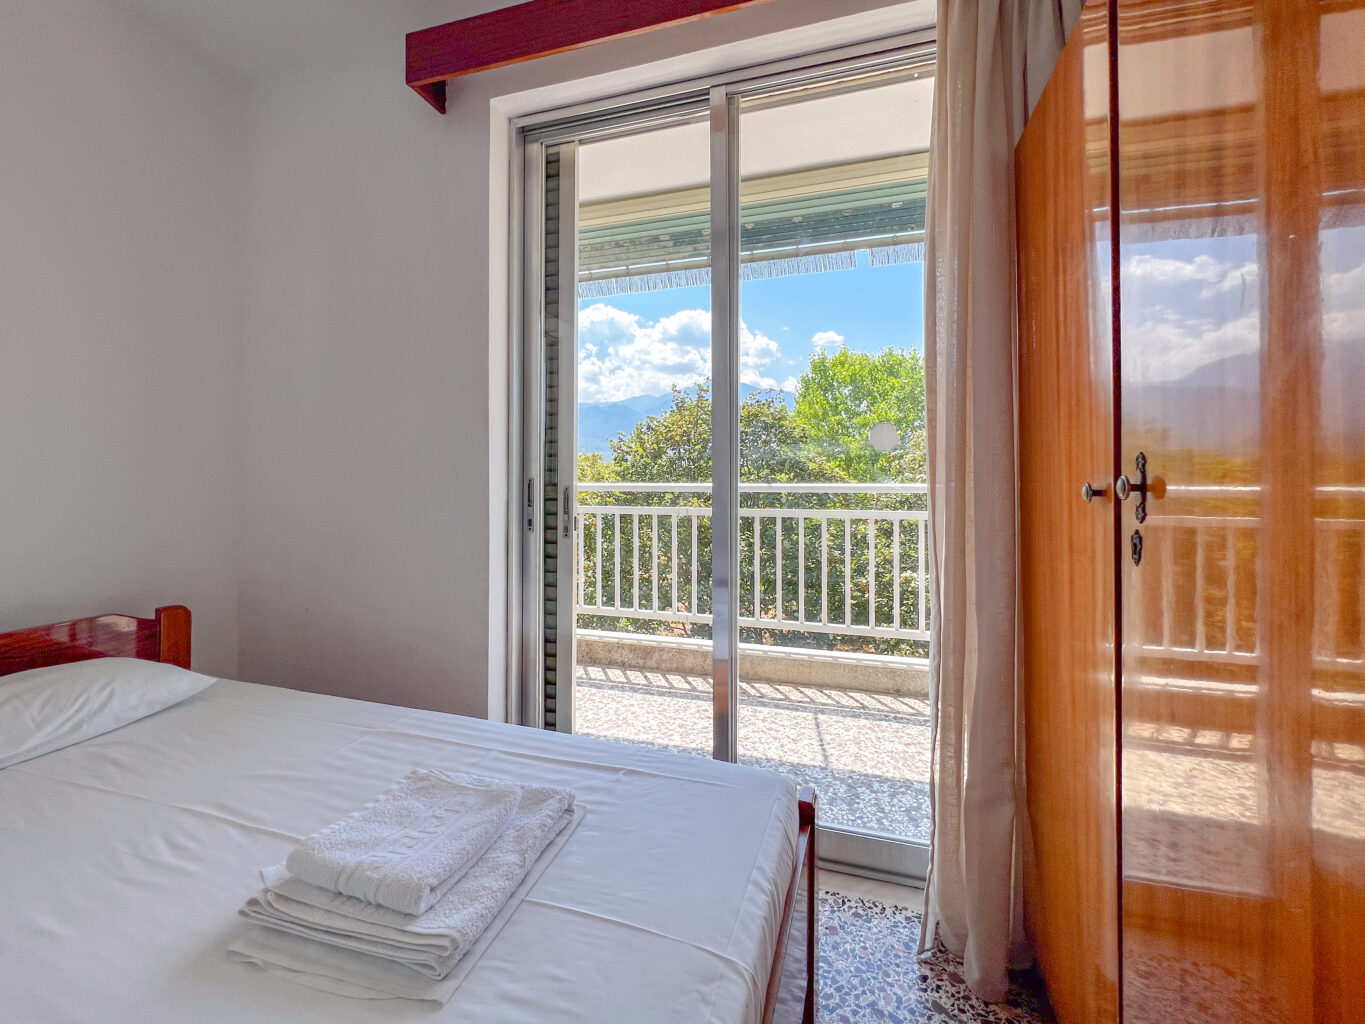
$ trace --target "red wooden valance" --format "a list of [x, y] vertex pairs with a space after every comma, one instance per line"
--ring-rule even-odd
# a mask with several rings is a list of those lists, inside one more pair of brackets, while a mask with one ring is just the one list
[[767, 0], [531, 0], [517, 5], [409, 33], [406, 38], [406, 82], [442, 114], [446, 110], [446, 81], [459, 76], [578, 48], [615, 37], [628, 35], [761, 3]]

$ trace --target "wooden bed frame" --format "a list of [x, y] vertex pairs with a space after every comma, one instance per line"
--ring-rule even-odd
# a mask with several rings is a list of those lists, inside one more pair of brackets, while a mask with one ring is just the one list
[[817, 1011], [818, 921], [816, 794], [812, 787], [802, 787], [798, 795], [799, 820], [796, 856], [784, 906], [778, 941], [770, 974], [762, 1018], [763, 1024], [815, 1024]]
[[186, 669], [190, 667], [192, 622], [190, 610], [182, 605], [158, 607], [153, 620], [114, 614], [57, 623], [0, 635], [0, 676], [31, 669], [102, 657], [130, 657], [173, 664]]
[[[0, 634], [0, 677], [25, 670], [102, 657], [130, 657], [190, 667], [192, 613], [184, 605], [158, 607], [153, 619], [114, 614], [74, 620]], [[816, 968], [817, 964], [816, 797], [813, 789], [805, 786], [798, 795], [799, 825], [797, 852], [783, 907], [779, 935], [764, 1002], [761, 1024], [814, 1024], [817, 1004]]]

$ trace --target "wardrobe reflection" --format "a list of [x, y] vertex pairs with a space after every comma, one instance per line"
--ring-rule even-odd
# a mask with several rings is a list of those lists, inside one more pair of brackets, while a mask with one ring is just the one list
[[1119, 4], [1123, 472], [1140, 485], [1136, 454], [1144, 454], [1148, 489], [1136, 487], [1120, 513], [1124, 555], [1121, 753], [1124, 1017], [1126, 1021], [1328, 1021], [1365, 1019], [1365, 985], [1358, 958], [1365, 941], [1365, 157], [1365, 9], [1361, 4], [1187, 3], [1125, 0]]

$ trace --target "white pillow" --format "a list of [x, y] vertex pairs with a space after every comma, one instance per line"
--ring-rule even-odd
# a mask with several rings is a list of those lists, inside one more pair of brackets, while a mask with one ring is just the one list
[[0, 676], [0, 768], [48, 753], [129, 724], [187, 699], [215, 682], [213, 678], [168, 664], [131, 658], [97, 658]]

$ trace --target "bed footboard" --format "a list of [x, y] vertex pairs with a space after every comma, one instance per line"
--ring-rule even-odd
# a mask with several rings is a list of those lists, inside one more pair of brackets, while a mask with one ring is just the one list
[[804, 787], [799, 794], [799, 826], [795, 864], [786, 899], [763, 1011], [762, 1024], [814, 1024], [817, 1005], [817, 860], [815, 816], [816, 794], [812, 787]]

